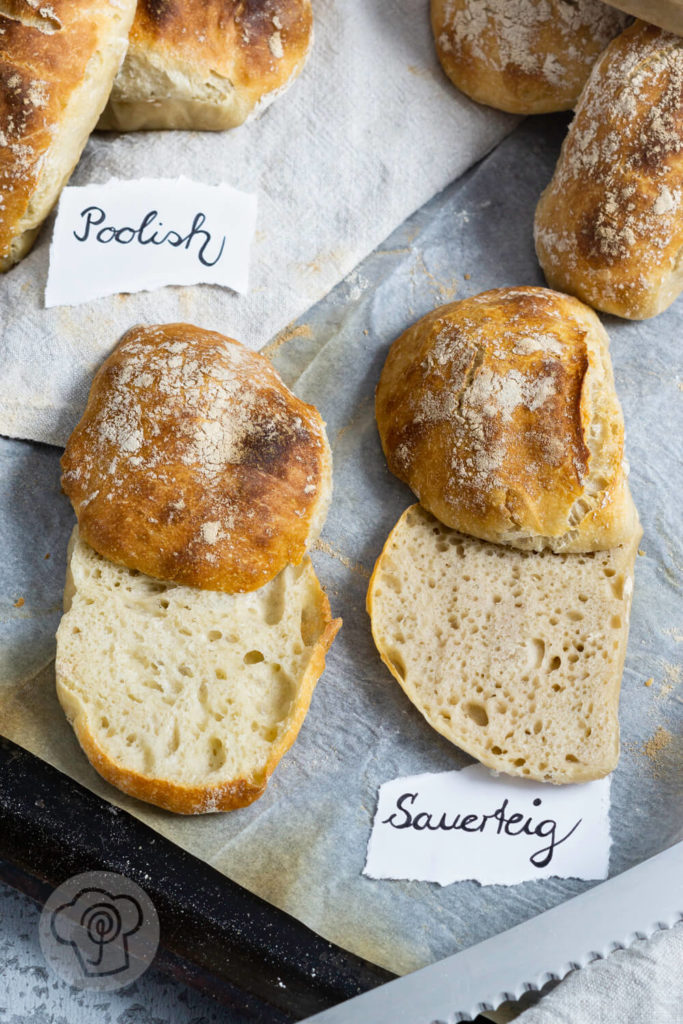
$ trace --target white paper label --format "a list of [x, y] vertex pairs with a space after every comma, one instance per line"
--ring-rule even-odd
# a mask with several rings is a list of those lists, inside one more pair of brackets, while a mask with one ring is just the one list
[[406, 879], [436, 882], [442, 885], [472, 879], [484, 884], [511, 884], [553, 876], [586, 879], [607, 878], [610, 845], [609, 822], [610, 778], [582, 784], [555, 786], [495, 775], [479, 764], [461, 770], [436, 774], [425, 774], [391, 780], [380, 787], [377, 810], [369, 843], [364, 874], [374, 879]]
[[51, 247], [49, 271], [45, 299], [46, 306], [74, 305], [111, 294], [155, 289], [166, 285], [219, 284], [245, 294], [248, 287], [249, 254], [255, 231], [257, 196], [238, 191], [227, 184], [212, 186], [182, 178], [172, 179], [142, 179], [127, 181], [112, 179], [108, 183], [65, 188], [61, 195]]

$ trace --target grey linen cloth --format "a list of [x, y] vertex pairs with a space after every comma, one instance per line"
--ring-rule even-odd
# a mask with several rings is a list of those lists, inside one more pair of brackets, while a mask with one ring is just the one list
[[670, 930], [658, 932], [648, 941], [640, 940], [627, 950], [616, 950], [607, 959], [595, 961], [579, 971], [573, 972], [535, 1006], [515, 1018], [518, 1024], [680, 1024], [683, 1020], [683, 922]]

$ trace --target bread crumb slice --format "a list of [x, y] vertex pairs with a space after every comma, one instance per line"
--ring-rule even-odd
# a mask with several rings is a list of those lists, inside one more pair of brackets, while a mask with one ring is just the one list
[[635, 557], [640, 531], [629, 544], [609, 551], [569, 554], [525, 552], [474, 539], [451, 530], [417, 504], [407, 509], [389, 536], [370, 581], [368, 604], [375, 643], [385, 664], [432, 727], [491, 769], [552, 783], [575, 783], [603, 777], [615, 768], [619, 756], [618, 700], [627, 642]]
[[258, 591], [232, 595], [160, 581], [102, 558], [80, 538], [76, 527], [70, 541], [64, 615], [57, 634], [56, 679], [59, 700], [92, 766], [108, 781], [132, 796], [182, 814], [229, 810], [247, 805], [262, 795], [271, 773], [297, 736], [325, 662], [325, 655], [342, 622], [331, 618], [329, 604], [308, 558], [296, 566], [289, 566]]

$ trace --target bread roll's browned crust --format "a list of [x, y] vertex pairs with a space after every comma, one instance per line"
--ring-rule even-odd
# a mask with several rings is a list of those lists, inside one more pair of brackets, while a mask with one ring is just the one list
[[382, 372], [376, 396], [376, 413], [380, 436], [390, 469], [411, 487], [424, 507], [453, 529], [482, 539], [533, 550], [580, 551], [607, 549], [633, 538], [638, 519], [627, 487], [623, 457], [623, 418], [614, 387], [607, 337], [596, 315], [576, 299], [538, 287], [496, 289], [438, 308], [408, 329], [392, 346]]
[[74, 167], [104, 105], [127, 46], [127, 36], [135, 8], [135, 0], [53, 0], [44, 4], [23, 0], [4, 0], [0, 9], [0, 270], [5, 271], [29, 250], [40, 225], [49, 212]]
[[71, 436], [62, 459], [63, 487], [74, 507], [83, 539], [104, 557], [157, 578], [202, 588], [232, 592], [255, 590], [274, 577], [287, 563], [298, 564], [323, 525], [331, 491], [331, 456], [322, 419], [316, 409], [292, 395], [267, 359], [222, 335], [183, 323], [131, 329], [100, 369], [93, 382], [85, 413]]
[[594, 62], [609, 41], [627, 25], [631, 18], [598, 0], [431, 0], [432, 23], [438, 57], [447, 75], [459, 89], [477, 101], [511, 113], [532, 114], [568, 109], [574, 105]]
[[114, 84], [109, 102], [98, 127], [119, 130], [182, 128], [201, 130], [221, 130], [240, 125], [254, 110], [276, 96], [302, 69], [312, 41], [313, 18], [310, 0], [139, 0], [126, 60]]
[[671, 304], [683, 286], [683, 39], [639, 21], [611, 44], [597, 64], [581, 97], [552, 180], [540, 199], [536, 212], [535, 229], [537, 253], [549, 284], [572, 293], [600, 310], [636, 320], [654, 316]]

